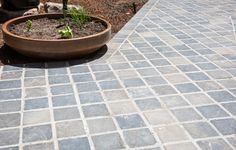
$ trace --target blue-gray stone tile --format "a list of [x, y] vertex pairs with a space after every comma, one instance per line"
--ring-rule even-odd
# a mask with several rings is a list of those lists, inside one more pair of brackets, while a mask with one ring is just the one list
[[142, 127], [146, 126], [144, 122], [141, 117], [137, 114], [132, 114], [134, 115], [125, 115], [116, 117], [116, 119], [118, 123], [120, 128], [122, 129], [126, 129], [135, 128]]
[[72, 76], [74, 82], [88, 82], [93, 81], [93, 78], [91, 74], [77, 74]]
[[96, 104], [92, 105], [84, 106], [82, 107], [83, 111], [85, 117], [91, 117], [104, 116], [108, 116], [109, 114], [108, 110], [105, 104]]
[[98, 91], [99, 90], [97, 84], [94, 82], [89, 82], [85, 83], [80, 83], [76, 85], [77, 87], [78, 92], [87, 92]]
[[224, 110], [217, 105], [206, 105], [208, 106], [203, 106], [197, 107], [197, 109], [204, 117], [209, 119], [212, 118], [225, 117], [229, 116]]
[[66, 94], [73, 93], [73, 89], [71, 85], [56, 85], [58, 86], [53, 86], [51, 87], [51, 91], [52, 95]]
[[58, 76], [49, 76], [48, 78], [49, 84], [52, 84], [50, 85], [55, 84], [62, 84], [69, 83], [70, 82], [69, 77], [69, 76], [64, 75], [60, 75]]
[[230, 103], [226, 103], [222, 104], [223, 107], [233, 115], [236, 115], [236, 102], [232, 102]]
[[119, 134], [117, 133], [109, 133], [111, 134], [106, 134], [94, 136], [92, 136], [93, 144], [94, 142], [95, 148], [97, 150], [108, 150], [117, 149], [121, 149], [125, 148], [124, 143], [121, 138]]
[[21, 116], [20, 113], [14, 113], [10, 114], [0, 114], [0, 119], [1, 121], [0, 128], [3, 128], [16, 127], [20, 125]]
[[117, 81], [119, 80], [113, 80], [109, 81], [103, 81], [99, 82], [99, 84], [102, 90], [118, 89], [122, 88], [119, 82]]
[[139, 78], [128, 78], [130, 79], [125, 79], [124, 78], [123, 83], [125, 86], [125, 87], [129, 88], [127, 87], [138, 87], [143, 86], [146, 84]]
[[182, 93], [186, 93], [199, 92], [200, 90], [198, 87], [191, 83], [186, 83], [182, 84], [178, 84], [174, 86], [178, 89], [176, 90], [178, 90]]
[[201, 72], [196, 72], [194, 73], [187, 73], [186, 75], [191, 79], [194, 81], [210, 80], [210, 78], [208, 76]]
[[235, 135], [236, 133], [236, 120], [233, 118], [228, 118], [224, 119], [212, 120], [211, 122], [217, 129], [221, 134], [226, 135]]
[[0, 146], [15, 145], [19, 143], [20, 135], [20, 129], [18, 128], [14, 129], [2, 130], [0, 132]]
[[53, 110], [54, 114], [54, 117], [55, 121], [65, 120], [72, 119], [80, 118], [80, 114], [78, 108], [76, 107], [66, 107], [68, 108], [63, 108], [55, 109]]
[[197, 142], [197, 143], [202, 150], [210, 150], [208, 149], [217, 150], [232, 150], [232, 148], [222, 139], [211, 139], [209, 140], [202, 140]]
[[90, 103], [88, 104], [102, 102], [103, 100], [103, 99], [102, 95], [98, 92], [91, 92], [89, 93], [79, 94], [80, 103], [83, 104]]
[[153, 145], [157, 143], [153, 135], [154, 134], [149, 131], [151, 130], [144, 128], [146, 129], [141, 129], [126, 131], [124, 131], [124, 136], [125, 140], [129, 146], [129, 147], [134, 148], [148, 146]]
[[135, 102], [141, 111], [151, 110], [158, 109], [162, 107], [159, 100], [155, 98], [148, 98], [146, 99], [136, 100]]
[[0, 102], [0, 113], [3, 113], [16, 112], [21, 110], [21, 101], [17, 100], [13, 101], [6, 101]]
[[7, 81], [0, 81], [0, 89], [6, 89], [17, 88], [21, 88], [21, 81], [19, 80], [11, 80]]
[[216, 101], [219, 102], [236, 101], [236, 97], [235, 97], [230, 93], [226, 91], [214, 91], [212, 92], [208, 92], [207, 94]]
[[41, 141], [50, 140], [52, 137], [52, 130], [51, 125], [47, 124], [48, 125], [43, 125], [27, 127], [23, 128], [23, 138], [22, 136], [23, 143], [28, 143], [32, 142]]
[[79, 150], [77, 149], [82, 150], [89, 150], [91, 149], [89, 143], [88, 139], [87, 137], [84, 137], [80, 138], [72, 138], [60, 140], [58, 143], [59, 147], [60, 150]]
[[184, 127], [188, 132], [191, 136], [191, 137], [195, 139], [200, 138], [204, 138], [218, 136], [217, 132], [207, 123], [205, 122], [197, 122], [193, 123], [189, 123], [183, 124]]
[[54, 107], [62, 106], [75, 105], [77, 104], [76, 100], [74, 95], [65, 95], [61, 96], [53, 96], [52, 99], [52, 103]]
[[199, 120], [204, 119], [192, 108], [180, 108], [182, 109], [177, 109], [171, 110], [172, 114], [181, 122], [188, 121]]
[[25, 100], [24, 106], [24, 110], [30, 110], [35, 109], [48, 108], [49, 106], [48, 102], [48, 98], [37, 98], [35, 99], [31, 99]]

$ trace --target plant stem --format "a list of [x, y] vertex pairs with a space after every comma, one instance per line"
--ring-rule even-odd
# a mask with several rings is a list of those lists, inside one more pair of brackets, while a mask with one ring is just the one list
[[64, 18], [66, 18], [67, 14], [68, 6], [67, 8], [68, 0], [63, 0], [63, 10]]

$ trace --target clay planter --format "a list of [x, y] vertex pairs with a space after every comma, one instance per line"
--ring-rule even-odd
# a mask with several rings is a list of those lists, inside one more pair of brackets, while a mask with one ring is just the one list
[[18, 52], [24, 55], [31, 57], [51, 59], [60, 59], [77, 58], [94, 52], [99, 49], [106, 44], [109, 40], [111, 36], [111, 25], [106, 21], [98, 17], [90, 16], [93, 19], [100, 20], [106, 28], [105, 30], [97, 34], [79, 38], [66, 39], [48, 40], [44, 40], [27, 38], [15, 35], [10, 32], [9, 29], [12, 25], [21, 23], [31, 19], [31, 20], [43, 18], [58, 19], [63, 17], [63, 14], [40, 14], [42, 15], [26, 16], [17, 18], [10, 20], [3, 24], [2, 28], [3, 34], [3, 38], [6, 44], [10, 47], [14, 49]]

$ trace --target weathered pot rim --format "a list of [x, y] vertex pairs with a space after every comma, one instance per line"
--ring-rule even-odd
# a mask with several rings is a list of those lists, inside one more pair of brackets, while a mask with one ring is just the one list
[[99, 17], [91, 15], [88, 15], [91, 17], [102, 21], [106, 23], [107, 26], [106, 29], [101, 32], [91, 35], [78, 38], [64, 39], [55, 39], [57, 40], [53, 39], [52, 40], [48, 39], [36, 39], [24, 37], [16, 35], [10, 32], [7, 27], [12, 24], [14, 24], [15, 21], [28, 18], [33, 18], [39, 16], [45, 16], [41, 18], [43, 18], [49, 16], [56, 15], [54, 16], [60, 15], [64, 15], [60, 13], [54, 13], [52, 14], [45, 14], [31, 15], [19, 17], [12, 19], [6, 22], [2, 25], [2, 30], [4, 33], [14, 37], [19, 38], [24, 40], [37, 41], [43, 41], [41, 42], [45, 41], [50, 42], [67, 41], [72, 41], [76, 40], [87, 39], [98, 36], [107, 32], [110, 30], [111, 30], [111, 24], [107, 21]]

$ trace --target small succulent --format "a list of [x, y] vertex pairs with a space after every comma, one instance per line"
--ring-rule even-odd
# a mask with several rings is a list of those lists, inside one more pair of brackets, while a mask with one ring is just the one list
[[73, 34], [72, 29], [68, 26], [66, 26], [63, 30], [59, 30], [59, 35], [60, 33], [61, 38], [66, 39], [73, 38]]
[[30, 32], [32, 28], [32, 22], [33, 24], [32, 20], [27, 20], [26, 23], [27, 28], [27, 32]]

